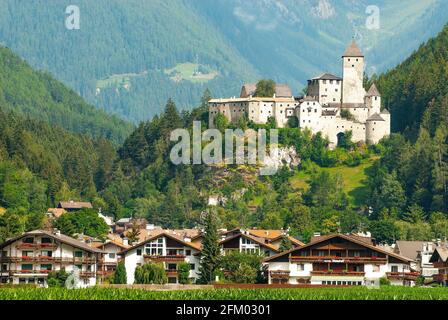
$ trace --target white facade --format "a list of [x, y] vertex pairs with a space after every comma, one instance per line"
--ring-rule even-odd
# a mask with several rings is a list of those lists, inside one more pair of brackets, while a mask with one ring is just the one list
[[268, 275], [269, 284], [279, 283], [288, 284], [328, 285], [337, 286], [379, 285], [381, 278], [386, 278], [394, 285], [414, 285], [418, 274], [411, 269], [411, 260], [378, 248], [364, 241], [349, 235], [331, 235], [299, 248], [265, 259], [268, 269]]
[[[142, 266], [146, 263], [153, 262], [163, 263], [170, 283], [178, 283], [177, 276], [177, 265], [182, 262], [190, 263], [190, 272], [189, 277], [192, 282], [195, 282], [199, 277], [200, 249], [191, 246], [187, 243], [162, 234], [149, 240], [148, 240], [122, 252], [122, 256], [126, 268], [127, 280], [128, 284], [134, 284], [135, 280], [135, 271], [138, 266]], [[177, 242], [177, 244], [172, 244]]]
[[1, 247], [1, 270], [0, 277], [2, 283], [23, 284], [34, 284], [46, 286], [48, 274], [54, 271], [58, 271], [63, 269], [68, 273], [73, 272], [77, 268], [79, 279], [79, 285], [86, 287], [95, 285], [97, 281], [98, 269], [98, 264], [100, 263], [102, 252], [93, 248], [89, 248], [87, 245], [69, 237], [61, 235], [56, 235], [43, 231], [34, 231], [25, 234], [12, 241], [4, 243]]

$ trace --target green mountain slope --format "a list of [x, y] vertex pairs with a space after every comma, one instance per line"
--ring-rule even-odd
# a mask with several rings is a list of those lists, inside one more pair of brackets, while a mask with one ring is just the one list
[[446, 26], [440, 34], [423, 45], [406, 60], [394, 69], [380, 76], [378, 80], [378, 84], [383, 96], [384, 103], [390, 110], [392, 114], [392, 123], [394, 131], [407, 131], [415, 138], [422, 123], [433, 134], [439, 125], [448, 123], [448, 26]]
[[[161, 111], [168, 98], [173, 98], [181, 109], [191, 108], [199, 103], [202, 92], [208, 87], [215, 96], [232, 96], [238, 94], [242, 81], [251, 81], [261, 77], [274, 79], [279, 82], [288, 82], [297, 94], [308, 78], [324, 71], [340, 73], [340, 55], [354, 35], [367, 55], [369, 72], [382, 72], [400, 62], [424, 41], [439, 31], [448, 18], [444, 0], [417, 0], [393, 1], [379, 0], [374, 3], [380, 10], [381, 28], [373, 30], [366, 29], [367, 7], [373, 3], [366, 0], [266, 0], [260, 1], [224, 0], [202, 1], [174, 0], [121, 0], [79, 0], [75, 2], [68, 0], [52, 1], [0, 0], [0, 42], [11, 48], [36, 68], [48, 70], [92, 103], [109, 112], [134, 121], [145, 120]], [[67, 30], [64, 26], [66, 6], [74, 4], [79, 6], [81, 17], [81, 30]]]
[[53, 126], [59, 126], [73, 132], [83, 133], [95, 137], [103, 137], [119, 143], [133, 130], [131, 125], [115, 117], [110, 116], [85, 102], [81, 97], [48, 74], [34, 71], [29, 65], [6, 48], [0, 48], [0, 106], [6, 110], [10, 110], [28, 117], [42, 120]]

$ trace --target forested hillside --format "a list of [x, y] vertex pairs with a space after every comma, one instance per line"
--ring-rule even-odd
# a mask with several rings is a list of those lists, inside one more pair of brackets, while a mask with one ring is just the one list
[[[12, 49], [36, 68], [49, 71], [92, 103], [108, 112], [136, 122], [149, 119], [162, 111], [167, 99], [173, 98], [180, 109], [191, 109], [199, 104], [202, 93], [207, 87], [217, 96], [236, 96], [243, 81], [253, 81], [259, 78], [271, 78], [280, 83], [288, 82], [296, 95], [300, 92], [307, 79], [323, 72], [340, 73], [340, 56], [354, 35], [366, 54], [369, 73], [382, 72], [400, 62], [424, 41], [438, 32], [448, 19], [445, 0], [374, 1], [381, 17], [379, 29], [367, 29], [366, 22], [370, 14], [365, 11], [372, 1], [332, 0], [252, 0], [248, 1], [230, 0], [189, 1], [185, 0], [95, 0], [64, 0], [54, 1], [0, 0], [0, 42]], [[77, 5], [80, 10], [80, 30], [67, 30], [64, 25], [66, 16], [65, 10], [68, 5]]]
[[41, 227], [46, 209], [53, 206], [62, 199], [81, 199], [85, 198], [95, 200], [98, 194], [96, 190], [101, 190], [112, 178], [113, 165], [116, 154], [114, 147], [108, 140], [102, 138], [94, 140], [87, 135], [71, 133], [59, 127], [13, 113], [0, 108], [0, 240], [26, 230]]
[[48, 74], [34, 71], [31, 67], [7, 48], [0, 48], [0, 106], [5, 110], [10, 110], [34, 119], [38, 119], [46, 122], [52, 126], [59, 126], [69, 131], [86, 134], [96, 138], [102, 137], [118, 143], [123, 141], [132, 129], [132, 125], [105, 113], [86, 103], [81, 97]]
[[439, 35], [422, 46], [406, 60], [393, 70], [380, 76], [377, 82], [383, 97], [384, 103], [391, 110], [393, 131], [407, 133], [415, 140], [421, 123], [432, 135], [441, 124], [448, 124], [448, 25], [443, 30]]

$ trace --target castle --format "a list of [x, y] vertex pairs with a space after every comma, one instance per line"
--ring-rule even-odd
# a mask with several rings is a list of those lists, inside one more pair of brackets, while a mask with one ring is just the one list
[[257, 86], [253, 84], [244, 85], [239, 98], [234, 97], [229, 99], [213, 99], [209, 101], [209, 125], [213, 128], [215, 116], [222, 114], [231, 122], [235, 122], [243, 116], [257, 124], [266, 124], [271, 117], [275, 119], [277, 127], [284, 128], [292, 117], [297, 117], [299, 128], [308, 129], [314, 134], [321, 132], [330, 142], [330, 147], [335, 147], [346, 132], [352, 131], [352, 142], [364, 142], [370, 144], [376, 144], [384, 137], [390, 135], [391, 119], [390, 113], [385, 109], [381, 112], [381, 95], [374, 83], [367, 92], [363, 85], [365, 57], [354, 40], [342, 56], [343, 68], [343, 74], [342, 78], [326, 73], [309, 80], [307, 94], [302, 97], [294, 97], [288, 85], [277, 83], [273, 97], [253, 97]]

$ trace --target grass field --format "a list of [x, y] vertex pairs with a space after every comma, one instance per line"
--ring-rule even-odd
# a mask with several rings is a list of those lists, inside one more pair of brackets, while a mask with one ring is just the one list
[[342, 288], [319, 288], [289, 289], [259, 289], [253, 290], [231, 289], [220, 289], [177, 291], [151, 291], [136, 289], [120, 289], [98, 288], [72, 290], [64, 289], [58, 289], [6, 288], [0, 289], [0, 300], [448, 300], [448, 288], [423, 288], [395, 287], [391, 286], [378, 289], [369, 289], [364, 287]]
[[144, 72], [140, 74], [135, 73], [117, 74], [104, 79], [100, 80], [97, 81], [96, 86], [97, 88], [102, 89], [109, 87], [125, 87], [126, 85], [130, 85], [130, 82], [132, 78], [143, 76], [147, 74], [147, 72]]
[[[326, 171], [333, 175], [339, 174], [343, 177], [344, 183], [344, 190], [348, 195], [352, 204], [356, 206], [362, 205], [365, 201], [366, 177], [366, 170], [371, 167], [376, 159], [371, 157], [370, 159], [364, 160], [358, 167], [351, 167], [345, 166], [330, 168], [321, 168], [318, 170]], [[291, 178], [290, 183], [293, 188], [307, 190], [311, 176], [308, 172], [301, 171]]]
[[[220, 74], [216, 71], [210, 70], [206, 73], [195, 74], [195, 71], [201, 66], [193, 63], [183, 63], [177, 65], [173, 68], [164, 70], [164, 73], [170, 77], [170, 79], [176, 82], [179, 82], [183, 80], [190, 81], [194, 83], [204, 83], [212, 80]], [[204, 66], [201, 67], [208, 69]]]

